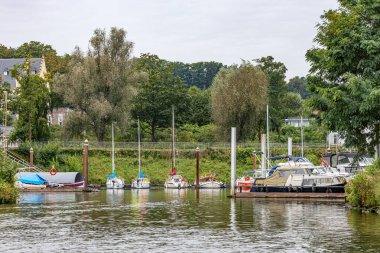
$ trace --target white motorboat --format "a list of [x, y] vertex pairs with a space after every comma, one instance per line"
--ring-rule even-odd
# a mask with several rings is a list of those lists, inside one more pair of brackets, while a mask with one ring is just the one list
[[165, 182], [165, 188], [176, 188], [180, 189], [181, 188], [185, 188], [189, 187], [189, 185], [186, 179], [180, 175], [177, 175], [175, 164], [175, 148], [174, 141], [175, 137], [174, 128], [175, 127], [174, 120], [174, 107], [172, 107], [172, 168], [171, 172], [169, 176]]
[[109, 189], [123, 189], [124, 187], [124, 179], [120, 178], [119, 179], [116, 175], [115, 166], [115, 159], [114, 155], [115, 151], [114, 144], [114, 127], [112, 122], [112, 174], [108, 175], [107, 177], [106, 188]]
[[140, 189], [146, 189], [150, 188], [150, 182], [147, 176], [146, 176], [142, 173], [141, 166], [141, 154], [140, 135], [140, 128], [139, 119], [138, 121], [138, 178], [132, 181], [131, 188]]
[[[226, 187], [224, 183], [220, 181], [216, 180], [215, 175], [211, 174], [207, 174], [205, 175], [200, 177], [199, 180], [199, 188], [204, 188], [213, 189], [220, 188], [224, 188]], [[196, 182], [193, 184], [196, 185]]]

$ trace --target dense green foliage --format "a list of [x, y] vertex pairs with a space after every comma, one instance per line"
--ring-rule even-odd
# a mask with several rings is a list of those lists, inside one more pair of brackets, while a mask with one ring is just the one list
[[3, 153], [0, 153], [0, 204], [11, 204], [16, 202], [18, 198], [19, 194], [19, 190], [15, 188], [15, 169], [12, 165], [9, 160], [7, 160]]
[[345, 188], [347, 196], [348, 201], [351, 205], [355, 207], [374, 208], [378, 208], [380, 205], [380, 186], [378, 183], [380, 179], [380, 160], [377, 160], [373, 165], [367, 168], [365, 172], [362, 172], [357, 175], [347, 184]]
[[380, 73], [380, 7], [378, 1], [370, 0], [339, 0], [340, 7], [336, 10], [326, 11], [322, 17], [322, 21], [318, 26], [318, 32], [314, 40], [318, 45], [307, 52], [306, 56], [311, 65], [310, 73], [308, 77], [308, 87], [313, 94], [312, 103], [313, 108], [320, 111], [319, 118], [330, 130], [338, 131], [345, 139], [345, 144], [349, 146], [358, 147], [361, 152], [373, 152], [374, 146], [379, 143], [380, 121], [380, 85], [379, 81]]
[[105, 139], [107, 128], [112, 122], [116, 121], [123, 130], [127, 125], [131, 105], [130, 101], [135, 94], [135, 87], [138, 83], [139, 77], [133, 69], [133, 61], [129, 58], [134, 44], [126, 40], [126, 31], [122, 29], [112, 28], [108, 36], [105, 31], [100, 29], [95, 30], [94, 34], [90, 40], [89, 51], [85, 57], [78, 47], [73, 54], [68, 66], [68, 72], [55, 78], [56, 88], [59, 93], [63, 94], [64, 102], [70, 106], [74, 111], [66, 121], [65, 127], [70, 137], [74, 135], [79, 135], [84, 131], [89, 130], [94, 132], [98, 140], [102, 141]]
[[133, 98], [133, 108], [132, 113], [135, 119], [139, 118], [143, 123], [147, 123], [148, 129], [142, 128], [142, 129], [150, 134], [152, 141], [157, 141], [157, 136], [156, 131], [158, 127], [169, 127], [172, 117], [172, 107], [175, 107], [176, 122], [183, 122], [186, 116], [185, 114], [189, 103], [189, 99], [186, 88], [180, 78], [173, 76], [172, 64], [159, 58], [158, 56], [149, 54], [143, 54], [139, 59], [137, 65], [137, 69], [142, 71], [147, 77], [145, 81], [140, 85], [138, 94]]
[[307, 81], [305, 77], [300, 77], [296, 76], [296, 77], [290, 79], [288, 83], [288, 88], [289, 92], [299, 93], [303, 100], [304, 99], [310, 97], [310, 93], [311, 92], [307, 91]]
[[35, 74], [30, 74], [28, 60], [21, 66], [23, 71], [18, 71], [18, 69], [13, 69], [13, 74], [16, 78], [20, 86], [13, 91], [15, 95], [12, 105], [12, 111], [18, 115], [14, 130], [11, 136], [11, 140], [32, 141], [48, 141], [49, 133], [47, 118], [50, 100], [50, 92], [46, 80]]
[[237, 140], [242, 141], [257, 134], [260, 126], [258, 123], [263, 116], [265, 111], [265, 107], [267, 103], [268, 81], [264, 72], [248, 63], [243, 63], [240, 67], [223, 68], [214, 79], [212, 87], [212, 116], [215, 124], [219, 126], [221, 131], [221, 138], [228, 139], [231, 127], [237, 127]]
[[[275, 61], [275, 59], [271, 56], [267, 56], [255, 60], [258, 66], [267, 76], [269, 82], [268, 93], [268, 99], [270, 119], [270, 129], [273, 130], [278, 131], [283, 123], [284, 118], [283, 113], [283, 109], [285, 108], [281, 102], [281, 100], [288, 90], [286, 80], [285, 81], [287, 68], [282, 62]], [[263, 123], [260, 124], [264, 125]]]
[[222, 63], [215, 62], [200, 62], [189, 64], [184, 63], [180, 62], [174, 62], [173, 67], [174, 75], [181, 78], [185, 83], [188, 87], [195, 86], [201, 89], [206, 89], [210, 87], [215, 76], [223, 66]]

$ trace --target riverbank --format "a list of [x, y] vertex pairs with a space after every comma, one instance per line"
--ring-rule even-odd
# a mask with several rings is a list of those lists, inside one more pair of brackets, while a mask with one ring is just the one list
[[[48, 171], [53, 165], [59, 171], [66, 172], [71, 171], [82, 172], [82, 148], [58, 148], [43, 152], [34, 147], [36, 165], [45, 164], [43, 170]], [[152, 184], [163, 184], [171, 170], [171, 150], [157, 145], [155, 149], [146, 149], [142, 150], [141, 154], [142, 172], [150, 178]], [[217, 179], [229, 184], [230, 182], [230, 148], [220, 149], [201, 147], [200, 174], [214, 173]], [[89, 157], [89, 184], [105, 184], [106, 179], [106, 175], [111, 174], [111, 149], [107, 148], [95, 148], [90, 146]], [[133, 178], [137, 177], [138, 169], [137, 150], [128, 148], [117, 148], [115, 154], [116, 174], [125, 179], [126, 184], [130, 184]], [[178, 148], [176, 154], [176, 166], [177, 172], [183, 176], [192, 184], [195, 180], [195, 166], [196, 166], [195, 153], [196, 143], [192, 150], [189, 143], [186, 148], [180, 149]], [[237, 176], [244, 175], [244, 171], [252, 170], [253, 165], [252, 154], [255, 148], [237, 148]], [[320, 164], [320, 158], [324, 151], [324, 148], [315, 148], [311, 149], [305, 149], [305, 156], [316, 164]], [[287, 150], [283, 148], [273, 148], [270, 155], [282, 155], [287, 153]], [[15, 151], [20, 156], [26, 156], [28, 149], [23, 151]], [[297, 148], [292, 151], [295, 155], [301, 152]]]

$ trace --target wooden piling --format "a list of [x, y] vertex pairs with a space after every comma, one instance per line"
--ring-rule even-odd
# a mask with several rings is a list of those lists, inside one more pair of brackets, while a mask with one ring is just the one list
[[33, 171], [32, 170], [34, 167], [34, 160], [33, 162], [34, 154], [32, 146], [29, 151], [30, 151], [29, 162], [29, 171]]
[[87, 189], [88, 183], [88, 141], [87, 138], [84, 142], [83, 157], [83, 170], [84, 184], [84, 188]]
[[200, 150], [198, 146], [196, 149], [196, 188], [198, 191], [199, 187], [199, 179], [200, 163]]

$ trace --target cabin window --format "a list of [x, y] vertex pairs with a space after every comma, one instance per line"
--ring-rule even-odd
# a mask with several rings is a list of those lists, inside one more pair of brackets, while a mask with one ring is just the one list
[[314, 179], [304, 179], [303, 181], [303, 185], [306, 186], [312, 186], [314, 182]]
[[345, 164], [350, 163], [350, 161], [348, 157], [344, 155], [345, 156], [339, 156], [338, 163], [339, 164]]

